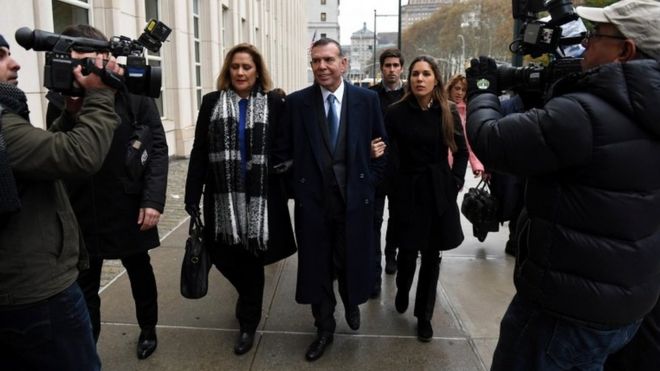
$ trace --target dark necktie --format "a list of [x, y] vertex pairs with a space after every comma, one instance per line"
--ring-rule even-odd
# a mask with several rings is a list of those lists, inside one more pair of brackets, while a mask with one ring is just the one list
[[329, 94], [327, 98], [328, 105], [327, 120], [329, 132], [330, 147], [333, 153], [337, 142], [339, 127], [339, 122], [334, 103], [336, 98], [333, 94]]

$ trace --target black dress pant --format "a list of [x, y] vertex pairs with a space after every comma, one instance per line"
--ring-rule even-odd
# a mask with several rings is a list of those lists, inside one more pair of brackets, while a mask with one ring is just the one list
[[[121, 261], [127, 272], [134, 300], [137, 320], [141, 329], [155, 327], [158, 321], [157, 288], [155, 279], [148, 252], [145, 251], [121, 258]], [[98, 257], [90, 257], [90, 269], [79, 272], [78, 283], [84, 294], [92, 325], [94, 338], [97, 342], [100, 334], [100, 308], [101, 302], [99, 292], [103, 259]]]
[[345, 203], [339, 192], [338, 188], [334, 188], [326, 197], [325, 219], [326, 227], [329, 231], [332, 254], [332, 261], [326, 262], [332, 266], [328, 271], [335, 274], [324, 278], [322, 300], [318, 303], [311, 305], [316, 327], [319, 334], [324, 333], [334, 333], [336, 326], [336, 322], [334, 316], [335, 307], [337, 303], [334, 291], [333, 282], [336, 277], [338, 284], [338, 288], [339, 294], [346, 309], [348, 301], [347, 291], [346, 274], [345, 270], [346, 264], [346, 245], [345, 214]]
[[374, 203], [374, 236], [373, 240], [374, 248], [374, 261], [375, 267], [374, 272], [376, 276], [374, 283], [379, 286], [382, 282], [382, 265], [381, 234], [381, 230], [383, 219], [385, 199], [385, 195], [376, 195]]
[[254, 255], [241, 246], [237, 245], [233, 245], [216, 244], [215, 248], [211, 249], [211, 255], [212, 261], [215, 266], [229, 281], [236, 289], [239, 296], [236, 305], [236, 317], [238, 320], [241, 331], [252, 332], [256, 331], [261, 318], [264, 286], [265, 281], [264, 272], [263, 259]]
[[[421, 265], [417, 285], [414, 314], [418, 319], [427, 320], [431, 320], [434, 310], [441, 258], [439, 250], [427, 249], [421, 253]], [[414, 276], [416, 270], [417, 250], [399, 249], [397, 261], [397, 274], [396, 278], [397, 290], [408, 295], [413, 282]]]
[[[384, 250], [384, 253], [386, 257], [386, 260], [395, 260], [397, 255], [398, 243], [396, 239], [396, 233], [397, 229], [396, 224], [396, 220], [391, 212], [389, 214], [386, 232], [386, 242]], [[390, 210], [389, 203], [388, 205], [388, 210]]]

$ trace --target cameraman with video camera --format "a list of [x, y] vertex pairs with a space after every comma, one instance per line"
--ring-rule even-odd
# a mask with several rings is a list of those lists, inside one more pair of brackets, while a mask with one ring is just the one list
[[[25, 94], [16, 87], [20, 65], [12, 58], [7, 41], [0, 34], [0, 346], [0, 370], [36, 369], [41, 370], [100, 370], [100, 365], [82, 292], [76, 282], [79, 270], [87, 267], [87, 254], [81, 243], [79, 228], [61, 180], [91, 175], [100, 168], [109, 149], [118, 118], [114, 110], [114, 90], [105, 85], [97, 74], [82, 75], [80, 66], [73, 70], [74, 79], [85, 91], [79, 113], [70, 131], [54, 133], [30, 125]], [[121, 69], [111, 57], [105, 66], [106, 70], [121, 75]], [[96, 67], [103, 70], [103, 61], [100, 56], [94, 60]]]
[[491, 370], [601, 370], [608, 355], [622, 348], [635, 334], [643, 317], [656, 305], [660, 291], [660, 41], [660, 2], [647, 0], [623, 0], [603, 8], [577, 7], [577, 14], [596, 26], [581, 41], [586, 49], [582, 63], [583, 72], [555, 83], [543, 107], [503, 117], [498, 99], [497, 70], [494, 60], [486, 57], [473, 60], [468, 71], [468, 136], [473, 149], [488, 168], [527, 177], [525, 200], [527, 217], [519, 221], [519, 248], [514, 277], [517, 292], [503, 318]]
[[[101, 329], [100, 307], [102, 302], [99, 293], [102, 269], [104, 259], [120, 259], [127, 272], [131, 286], [140, 333], [137, 346], [137, 358], [142, 359], [149, 357], [157, 347], [156, 326], [158, 318], [157, 291], [156, 281], [148, 251], [160, 245], [157, 224], [164, 209], [168, 167], [168, 148], [159, 112], [152, 98], [119, 90], [116, 99], [115, 112], [119, 115], [121, 122], [115, 133], [110, 149], [99, 172], [88, 178], [66, 182], [72, 206], [79, 221], [87, 250], [90, 256], [90, 269], [82, 271], [77, 281], [84, 293], [92, 324], [94, 339], [98, 341]], [[132, 151], [132, 140], [136, 131], [146, 127], [148, 136], [141, 139], [147, 150], [139, 160], [144, 169], [142, 174], [132, 174], [131, 167], [127, 162], [127, 151]], [[106, 35], [90, 25], [80, 24], [66, 27], [62, 32], [62, 36], [107, 42]], [[70, 55], [75, 61], [100, 55], [107, 57], [109, 52], [102, 50], [92, 50], [73, 45]], [[66, 104], [62, 118], [71, 118], [78, 114], [79, 98], [65, 96]], [[60, 120], [50, 130], [67, 130], [70, 120]], [[49, 111], [54, 107], [51, 101]]]

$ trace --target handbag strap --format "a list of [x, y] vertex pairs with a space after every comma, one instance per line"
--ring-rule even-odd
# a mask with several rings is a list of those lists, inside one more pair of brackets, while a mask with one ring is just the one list
[[487, 192], [492, 194], [492, 189], [491, 184], [489, 179], [485, 180], [484, 181], [483, 176], [476, 187], [476, 189], [487, 191]]
[[192, 234], [194, 229], [201, 231], [203, 230], [203, 224], [199, 210], [193, 210], [191, 216], [191, 222], [189, 226], [189, 232], [190, 236]]
[[483, 177], [481, 177], [479, 182], [475, 188], [478, 189], [482, 189], [486, 187], [487, 183], [487, 181], [484, 181]]

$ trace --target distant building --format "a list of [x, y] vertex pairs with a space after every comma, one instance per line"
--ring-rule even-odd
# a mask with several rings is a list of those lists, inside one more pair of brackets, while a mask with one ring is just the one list
[[[307, 3], [307, 33], [310, 44], [315, 41], [321, 38], [330, 38], [340, 42], [340, 27], [338, 21], [340, 0], [305, 0]], [[313, 75], [310, 67], [308, 69], [307, 78], [309, 83], [313, 82]]]
[[401, 27], [403, 31], [415, 23], [429, 18], [434, 12], [438, 10], [441, 5], [448, 4], [452, 4], [455, 0], [409, 0], [407, 5], [403, 5], [401, 11]]
[[351, 34], [350, 56], [350, 74], [352, 79], [356, 78], [361, 79], [360, 75], [366, 76], [371, 70], [373, 63], [374, 33], [366, 27], [366, 21], [361, 29]]
[[396, 48], [398, 43], [398, 32], [378, 32], [377, 35], [377, 49], [384, 48]]

